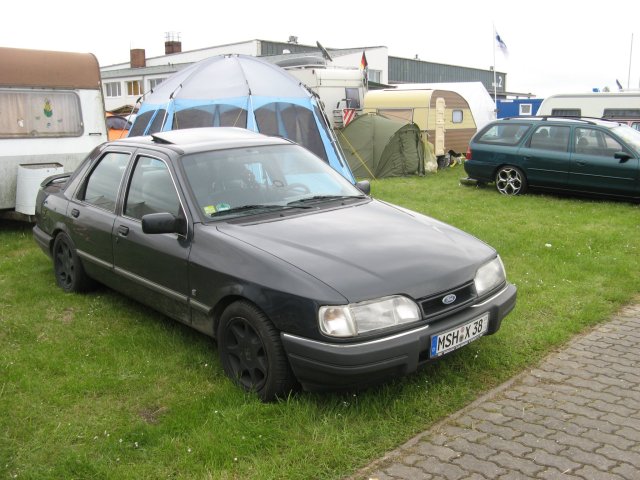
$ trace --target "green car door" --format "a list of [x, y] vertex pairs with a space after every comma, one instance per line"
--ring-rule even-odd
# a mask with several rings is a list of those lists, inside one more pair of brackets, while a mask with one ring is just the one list
[[639, 158], [617, 138], [607, 131], [594, 127], [575, 127], [572, 145], [573, 152], [569, 177], [569, 184], [573, 190], [624, 196], [637, 196], [638, 192]]

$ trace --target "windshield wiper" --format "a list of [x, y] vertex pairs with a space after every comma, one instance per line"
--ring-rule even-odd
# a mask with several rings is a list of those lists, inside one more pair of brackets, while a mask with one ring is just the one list
[[218, 211], [210, 215], [212, 217], [216, 217], [223, 216], [229, 214], [233, 214], [246, 211], [255, 210], [261, 210], [265, 211], [274, 210], [283, 210], [287, 209], [298, 208], [307, 209], [312, 207], [302, 205], [300, 206], [281, 205], [273, 204], [249, 204]]
[[315, 196], [303, 198], [289, 202], [287, 205], [292, 206], [301, 203], [330, 200], [358, 199], [363, 199], [367, 197], [364, 195], [315, 195]]

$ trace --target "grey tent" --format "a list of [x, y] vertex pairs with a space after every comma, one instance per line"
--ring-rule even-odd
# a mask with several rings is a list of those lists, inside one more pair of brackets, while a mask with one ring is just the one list
[[303, 146], [314, 153], [350, 181], [354, 181], [353, 176], [335, 143], [335, 137], [320, 107], [319, 98], [287, 71], [260, 58], [244, 55], [221, 55], [207, 58], [180, 70], [168, 78], [146, 95], [128, 136], [150, 135], [157, 132], [185, 128], [229, 126], [240, 127], [270, 135], [287, 138]]
[[338, 131], [338, 139], [346, 158], [353, 173], [357, 178], [377, 178], [413, 175], [422, 175], [425, 171], [424, 159], [425, 151], [421, 138], [419, 127], [415, 124], [400, 121], [375, 114], [365, 114], [357, 117], [343, 129]]

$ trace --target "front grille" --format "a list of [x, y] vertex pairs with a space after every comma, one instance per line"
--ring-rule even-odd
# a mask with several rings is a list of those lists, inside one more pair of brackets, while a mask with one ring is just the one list
[[[419, 303], [422, 309], [424, 318], [430, 321], [438, 319], [438, 318], [461, 309], [470, 304], [475, 300], [476, 296], [475, 290], [473, 282], [447, 291], [438, 293], [438, 294], [420, 299]], [[452, 299], [451, 295], [455, 295], [455, 300], [449, 304], [445, 304], [442, 300], [448, 297]]]

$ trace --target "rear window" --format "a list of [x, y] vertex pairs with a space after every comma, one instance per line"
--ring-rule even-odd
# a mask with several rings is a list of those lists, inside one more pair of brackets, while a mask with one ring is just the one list
[[510, 123], [498, 123], [489, 126], [479, 135], [476, 141], [479, 143], [485, 143], [503, 145], [517, 145], [529, 129], [530, 125], [526, 124]]

